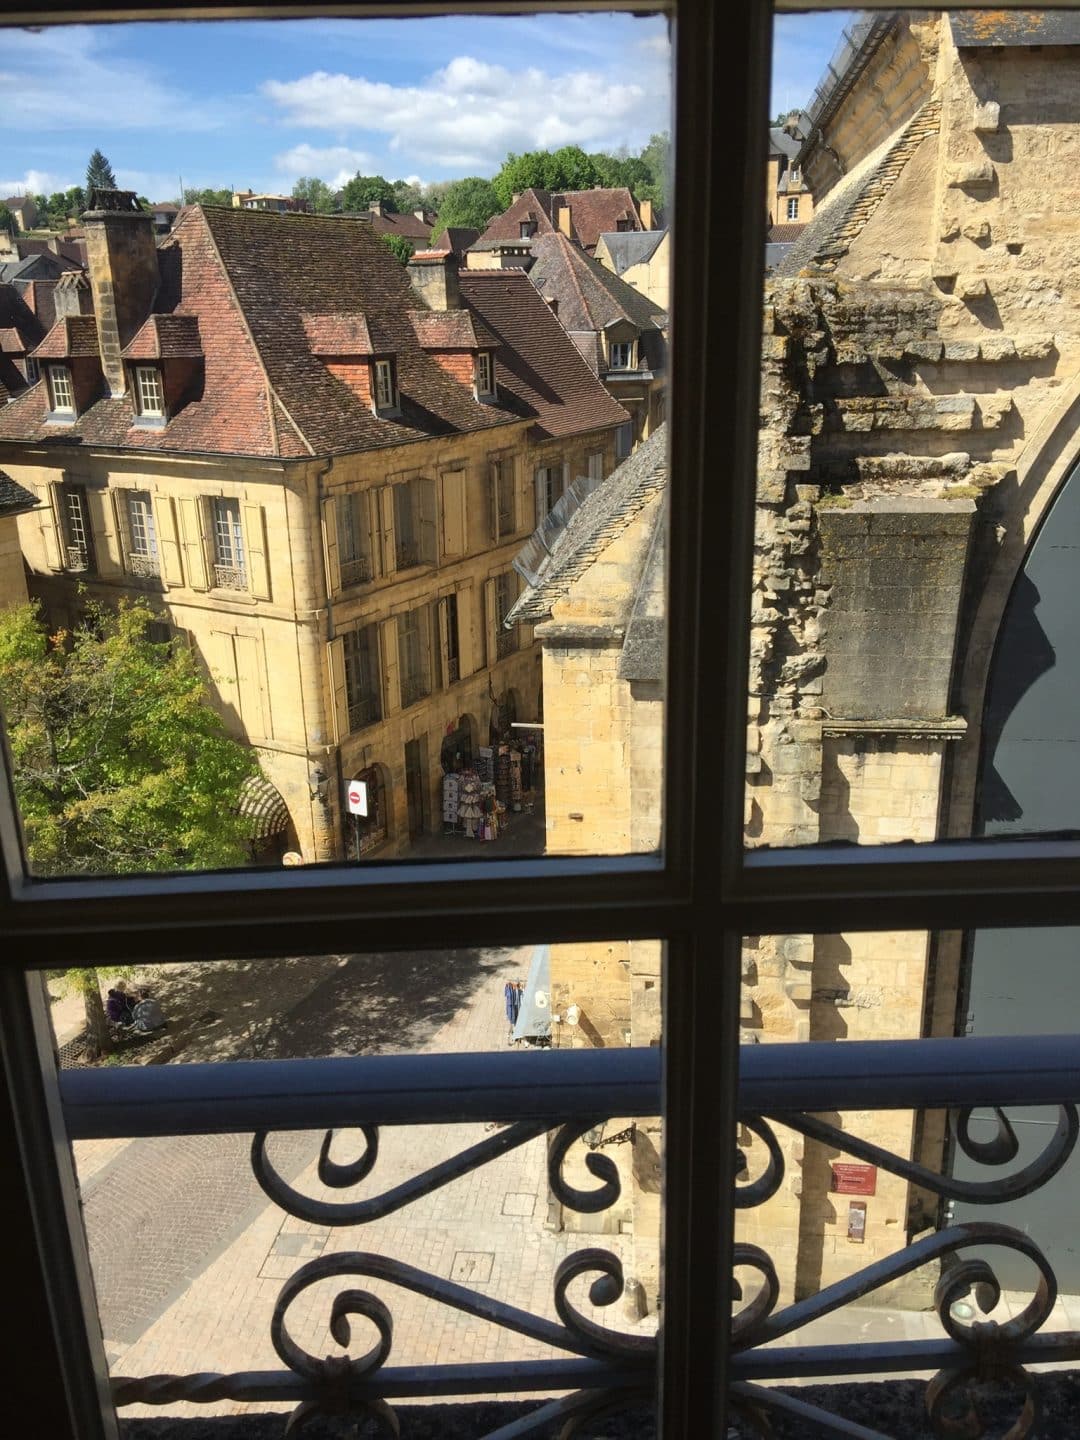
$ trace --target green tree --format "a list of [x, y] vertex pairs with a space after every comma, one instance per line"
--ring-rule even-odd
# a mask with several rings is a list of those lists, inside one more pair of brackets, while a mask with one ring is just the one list
[[671, 154], [670, 138], [667, 132], [653, 134], [641, 153], [640, 158], [648, 172], [648, 183], [641, 186], [640, 190], [634, 192], [637, 199], [651, 199], [656, 206], [664, 206], [670, 190], [670, 176]]
[[77, 218], [86, 207], [86, 197], [81, 187], [75, 186], [64, 192], [55, 192], [49, 196], [47, 203], [47, 216], [50, 226], [55, 229], [65, 229], [69, 218]]
[[393, 202], [396, 212], [404, 214], [410, 213], [425, 207], [423, 194], [418, 186], [400, 179], [392, 182]]
[[491, 181], [478, 177], [467, 177], [449, 183], [439, 199], [438, 220], [431, 237], [432, 243], [450, 226], [484, 230], [491, 218], [505, 208], [500, 203], [499, 197]]
[[[109, 1049], [111, 1042], [108, 1022], [101, 996], [102, 972], [92, 967], [72, 967], [54, 976], [59, 980], [63, 994], [77, 994], [83, 1001], [88, 1040], [88, 1047], [92, 1057], [96, 1058]], [[133, 967], [129, 966], [110, 967], [108, 974], [128, 978], [133, 972]]]
[[115, 190], [118, 185], [110, 163], [100, 149], [95, 149], [89, 160], [86, 175], [86, 193], [88, 198], [95, 188]]
[[14, 238], [18, 233], [18, 225], [15, 217], [7, 205], [0, 203], [0, 231], [6, 231]]
[[365, 176], [358, 173], [346, 183], [341, 192], [341, 209], [348, 212], [363, 211], [368, 209], [372, 201], [380, 200], [389, 211], [395, 209], [393, 187], [383, 176]]
[[293, 186], [292, 196], [297, 199], [306, 200], [312, 213], [325, 214], [333, 212], [336, 207], [334, 193], [326, 182], [316, 177], [300, 177]]
[[551, 191], [586, 189], [600, 181], [591, 158], [579, 146], [566, 146], [554, 152], [543, 151], [527, 152], [521, 155], [510, 153], [491, 182], [499, 199], [501, 209], [509, 208], [514, 193], [519, 193], [528, 188], [539, 188]]
[[201, 189], [185, 187], [183, 203], [188, 205], [197, 204], [225, 206], [232, 206], [232, 188], [221, 189], [207, 188]]
[[387, 233], [379, 237], [402, 265], [406, 265], [414, 252], [413, 244], [405, 237], [397, 234]]

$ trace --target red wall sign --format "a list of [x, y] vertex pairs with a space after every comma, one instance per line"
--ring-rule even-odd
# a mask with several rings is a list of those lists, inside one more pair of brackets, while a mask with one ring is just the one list
[[876, 1195], [876, 1167], [868, 1164], [843, 1162], [833, 1162], [831, 1167], [832, 1171], [832, 1183], [831, 1188], [834, 1193], [865, 1195]]

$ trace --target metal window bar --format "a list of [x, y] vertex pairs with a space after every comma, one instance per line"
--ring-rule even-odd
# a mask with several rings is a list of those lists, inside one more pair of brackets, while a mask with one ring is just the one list
[[403, 673], [400, 682], [401, 703], [404, 709], [430, 694], [430, 688], [426, 679], [422, 674], [411, 673], [407, 674]]
[[370, 582], [373, 578], [370, 558], [361, 556], [350, 560], [344, 560], [340, 561], [341, 582], [343, 587]]

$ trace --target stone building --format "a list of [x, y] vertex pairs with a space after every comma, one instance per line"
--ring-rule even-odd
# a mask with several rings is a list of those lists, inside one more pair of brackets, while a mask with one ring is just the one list
[[594, 255], [596, 260], [665, 312], [670, 308], [670, 256], [671, 252], [670, 231], [665, 228], [641, 232], [608, 232], [601, 234]]
[[814, 198], [799, 158], [806, 117], [794, 111], [783, 124], [770, 126], [766, 178], [766, 198], [769, 227], [808, 223], [814, 212]]
[[38, 499], [4, 472], [0, 470], [0, 609], [26, 603], [28, 598], [25, 568], [19, 539], [18, 517], [35, 509], [38, 504]]
[[[608, 473], [615, 465], [615, 432], [626, 420], [524, 275], [496, 277], [497, 297], [478, 283], [460, 291], [451, 255], [420, 256], [407, 273], [363, 221], [247, 209], [190, 207], [160, 247], [132, 195], [107, 191], [85, 218], [93, 313], [71, 304], [33, 352], [44, 375], [0, 409], [0, 453], [11, 476], [43, 502], [18, 522], [33, 589], [57, 624], [76, 620], [84, 595], [108, 602], [131, 593], [151, 598], [171, 632], [193, 646], [205, 665], [214, 700], [235, 732], [256, 747], [265, 777], [281, 795], [279, 846], [318, 860], [400, 853], [435, 824], [444, 742], [461, 751], [487, 742], [493, 698], [535, 705], [540, 664], [528, 631], [500, 629], [518, 590], [512, 557], [536, 522], [535, 473]], [[360, 781], [368, 814], [344, 815], [344, 788]]]
[[[1068, 11], [1042, 15], [890, 12], [861, 27], [847, 65], [824, 94], [797, 158], [815, 193], [816, 213], [765, 290], [747, 750], [746, 843], [752, 847], [890, 843], [969, 835], [987, 825], [988, 768], [1004, 719], [989, 707], [996, 651], [1035, 539], [1079, 470], [1080, 311], [1075, 255], [1079, 206], [1068, 183], [1080, 141], [1080, 19]], [[963, 935], [904, 932], [748, 937], [743, 956], [742, 1037], [746, 1044], [949, 1035], [963, 1031], [973, 951]], [[603, 674], [623, 648], [642, 585], [640, 517], [618, 518], [569, 588], [555, 592], [539, 633], [544, 653], [549, 822], [560, 846], [572, 831], [580, 851], [632, 845], [636, 772], [628, 754], [588, 746], [576, 672]], [[805, 1296], [895, 1250], [942, 1219], [936, 1201], [879, 1166], [858, 1206], [835, 1188], [834, 1151], [781, 1129], [786, 1176], [772, 1200], [745, 1213], [739, 1236], [762, 1243], [776, 1262], [783, 1293]], [[625, 1020], [635, 1033], [635, 961], [594, 946], [587, 958], [552, 959], [553, 1004], [571, 994], [583, 1013], [612, 1017], [574, 1035], [574, 1043], [619, 1043]], [[937, 1168], [950, 1160], [940, 1116], [861, 1112], [831, 1118], [889, 1153]], [[1028, 596], [1019, 617], [1028, 617], [1029, 688], [1038, 672], [1067, 661], [1049, 646]], [[1038, 752], [1045, 762], [1075, 740], [1075, 706], [1039, 721], [1054, 742]], [[768, 1162], [761, 1139], [746, 1129], [739, 1140], [754, 1177]], [[613, 689], [608, 724], [632, 734], [624, 696]], [[927, 1276], [905, 1285], [905, 1300], [925, 1304]], [[1072, 529], [1056, 539], [1067, 556], [1079, 543]], [[626, 466], [607, 483], [616, 495]]]
[[476, 248], [482, 250], [507, 241], [525, 240], [557, 232], [564, 234], [591, 255], [595, 250], [601, 235], [607, 232], [633, 232], [654, 229], [653, 207], [650, 201], [637, 202], [626, 187], [605, 188], [598, 185], [588, 190], [557, 193], [530, 187], [514, 197], [509, 208], [491, 220], [476, 242]]

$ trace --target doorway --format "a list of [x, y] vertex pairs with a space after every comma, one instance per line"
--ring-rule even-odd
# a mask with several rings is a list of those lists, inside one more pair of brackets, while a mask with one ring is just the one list
[[426, 735], [406, 742], [404, 750], [409, 839], [414, 840], [426, 835], [428, 827]]

